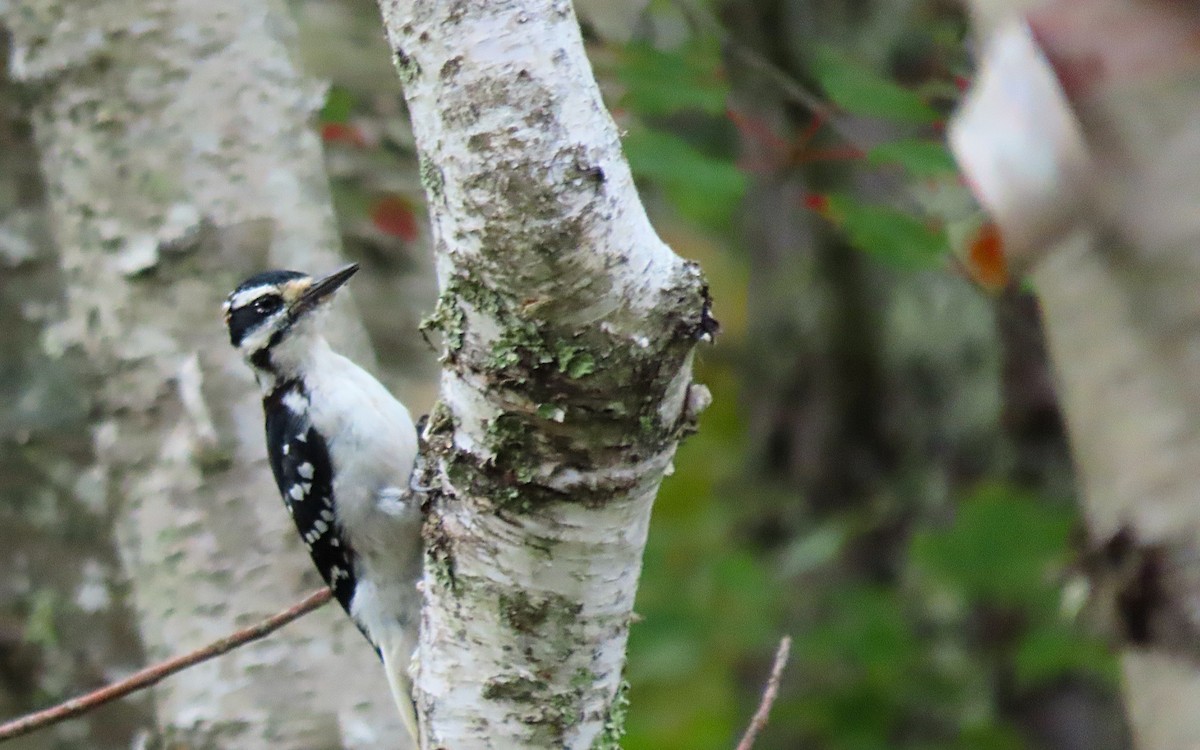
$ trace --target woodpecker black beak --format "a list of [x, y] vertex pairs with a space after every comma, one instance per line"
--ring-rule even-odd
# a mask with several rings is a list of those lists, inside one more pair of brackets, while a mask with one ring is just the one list
[[292, 319], [298, 318], [314, 309], [330, 297], [358, 271], [360, 266], [356, 263], [352, 263], [322, 278], [315, 280], [312, 284], [297, 300], [292, 306], [290, 312]]

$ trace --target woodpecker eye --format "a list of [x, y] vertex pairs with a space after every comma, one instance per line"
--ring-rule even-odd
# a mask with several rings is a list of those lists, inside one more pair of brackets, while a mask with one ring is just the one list
[[255, 312], [264, 315], [272, 313], [278, 310], [282, 305], [282, 301], [277, 295], [267, 295], [256, 299], [252, 305]]

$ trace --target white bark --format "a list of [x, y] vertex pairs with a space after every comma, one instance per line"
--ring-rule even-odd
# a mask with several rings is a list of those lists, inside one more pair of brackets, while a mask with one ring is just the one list
[[[52, 320], [62, 287], [45, 208], [39, 164], [19, 90], [7, 77], [7, 66], [0, 66], [0, 230], [0, 401], [0, 476], [5, 484], [0, 511], [0, 571], [0, 651], [6, 676], [0, 689], [0, 717], [13, 717], [41, 702], [75, 695], [95, 685], [98, 675], [122, 675], [142, 664], [141, 643], [127, 635], [135, 629], [132, 613], [122, 606], [121, 577], [111, 536], [111, 521], [102, 505], [82, 501], [72, 490], [89, 462], [86, 455], [89, 402], [87, 387], [77, 379], [75, 369], [42, 354], [39, 337], [47, 320]], [[57, 725], [44, 732], [37, 747], [84, 746], [98, 750], [128, 748], [131, 734], [151, 716], [148, 696], [137, 696], [77, 721]], [[0, 39], [0, 54], [8, 58], [8, 38]]]
[[[1108, 607], [1124, 638], [1123, 659], [1128, 714], [1140, 750], [1184, 750], [1200, 746], [1200, 484], [1200, 223], [1195, 205], [1200, 192], [1200, 85], [1195, 75], [1200, 59], [1194, 40], [1200, 29], [1200, 9], [1190, 3], [1119, 0], [1063, 0], [1039, 3], [1030, 20], [1069, 97], [1095, 166], [1086, 202], [1071, 222], [1081, 227], [1072, 238], [1035, 255], [1032, 277], [1044, 309], [1046, 331], [1081, 482], [1090, 533], [1102, 564], [1100, 592], [1114, 596], [1097, 604]], [[978, 0], [978, 16], [986, 31], [1003, 18], [1003, 2]]]
[[[119, 540], [147, 651], [153, 659], [194, 647], [282, 608], [318, 583], [276, 494], [265, 462], [258, 392], [222, 331], [219, 302], [240, 277], [269, 264], [319, 272], [337, 265], [335, 234], [317, 139], [305, 126], [321, 94], [297, 74], [289, 49], [293, 32], [279, 2], [243, 3], [236, 0], [114, 0], [102, 3], [38, 0], [12, 4], [0, 1], [0, 19], [13, 33], [12, 74], [29, 88], [54, 232], [67, 282], [64, 318], [46, 334], [42, 346], [54, 356], [81, 360], [96, 389], [93, 467], [77, 482], [80, 493], [104, 498], [120, 510]], [[395, 747], [402, 733], [378, 661], [363, 639], [334, 608], [327, 608], [269, 638], [172, 678], [156, 689], [157, 718], [166, 736], [189, 746], [236, 748]], [[344, 310], [336, 316], [333, 336], [363, 359], [364, 336]]]
[[681, 434], [691, 427], [707, 393], [691, 383], [691, 351], [708, 318], [699, 270], [672, 253], [655, 234], [638, 200], [614, 124], [603, 107], [568, 0], [518, 0], [502, 3], [432, 3], [419, 0], [382, 0], [381, 8], [412, 117], [430, 207], [442, 294], [433, 322], [446, 338], [440, 404], [430, 419], [430, 481], [437, 485], [426, 530], [425, 610], [416, 681], [429, 748], [614, 747], [625, 644], [652, 502]]

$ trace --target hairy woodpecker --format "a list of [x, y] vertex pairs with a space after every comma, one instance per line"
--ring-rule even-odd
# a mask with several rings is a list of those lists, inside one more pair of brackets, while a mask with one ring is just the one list
[[418, 579], [421, 573], [420, 512], [408, 491], [418, 443], [410, 412], [365, 370], [332, 350], [320, 331], [320, 311], [359, 267], [354, 263], [318, 280], [296, 271], [272, 270], [247, 279], [230, 294], [222, 308], [232, 344], [239, 349], [252, 369], [262, 392], [269, 463], [286, 507], [322, 578], [338, 601], [381, 656], [388, 681], [407, 728], [417, 738], [409, 667], [416, 644], [419, 615]]

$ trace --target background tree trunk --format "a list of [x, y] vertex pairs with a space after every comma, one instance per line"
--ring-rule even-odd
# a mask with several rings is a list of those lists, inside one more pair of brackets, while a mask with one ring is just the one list
[[[318, 583], [279, 502], [265, 463], [258, 392], [224, 336], [218, 310], [223, 296], [242, 276], [268, 265], [323, 271], [340, 262], [317, 138], [305, 127], [322, 94], [298, 74], [291, 55], [293, 29], [280, 4], [169, 1], [84, 4], [44, 0], [0, 9], [14, 39], [13, 76], [29, 89], [48, 205], [65, 281], [63, 315], [41, 338], [45, 352], [84, 373], [80, 387], [93, 394], [90, 460], [74, 491], [117, 509], [120, 554], [130, 579], [146, 652], [152, 659], [202, 644], [236, 626], [278, 610]], [[263, 641], [166, 681], [154, 692], [159, 724], [167, 736], [182, 743], [231, 748], [391, 747], [402, 734], [375, 656], [341, 614], [330, 607]], [[336, 313], [331, 337], [360, 361], [370, 361], [361, 328], [343, 308]]]
[[[1200, 488], [1200, 274], [1200, 229], [1195, 208], [1200, 184], [1194, 165], [1200, 156], [1200, 90], [1195, 74], [1200, 62], [1193, 40], [1200, 27], [1200, 12], [1192, 4], [1114, 0], [1041, 3], [1029, 18], [1063, 85], [1091, 153], [1094, 169], [1088, 204], [1073, 237], [1035, 256], [1032, 277], [1044, 311], [1045, 326], [1082, 487], [1095, 557], [1097, 605], [1107, 608], [1123, 637], [1126, 702], [1137, 748], [1144, 750], [1176, 750], [1200, 746], [1200, 614]], [[986, 38], [1004, 17], [1035, 4], [978, 1], [975, 8], [981, 38]]]
[[445, 338], [440, 402], [428, 426], [434, 493], [426, 535], [425, 604], [417, 687], [430, 747], [614, 747], [623, 704], [619, 696], [625, 646], [652, 501], [678, 443], [708, 394], [691, 383], [691, 352], [707, 321], [704, 286], [698, 270], [673, 254], [655, 235], [638, 200], [615, 128], [600, 99], [570, 2], [529, 0], [502, 4], [430, 4], [386, 1], [380, 4], [412, 117], [432, 220], [441, 294], [434, 322]]
[[[111, 514], [101, 498], [75, 490], [87, 486], [89, 398], [75, 368], [42, 352], [39, 338], [45, 322], [55, 314], [63, 283], [49, 232], [39, 164], [20, 90], [8, 80], [9, 37], [0, 31], [0, 246], [0, 440], [0, 568], [6, 572], [0, 583], [0, 717], [14, 716], [38, 708], [47, 700], [68, 697], [142, 664], [141, 644], [128, 636], [135, 629], [122, 595], [121, 576], [111, 535]], [[150, 699], [143, 697], [111, 705], [78, 722], [56, 726], [21, 747], [46, 748], [74, 743], [102, 750], [128, 749], [131, 736], [148, 721]]]

